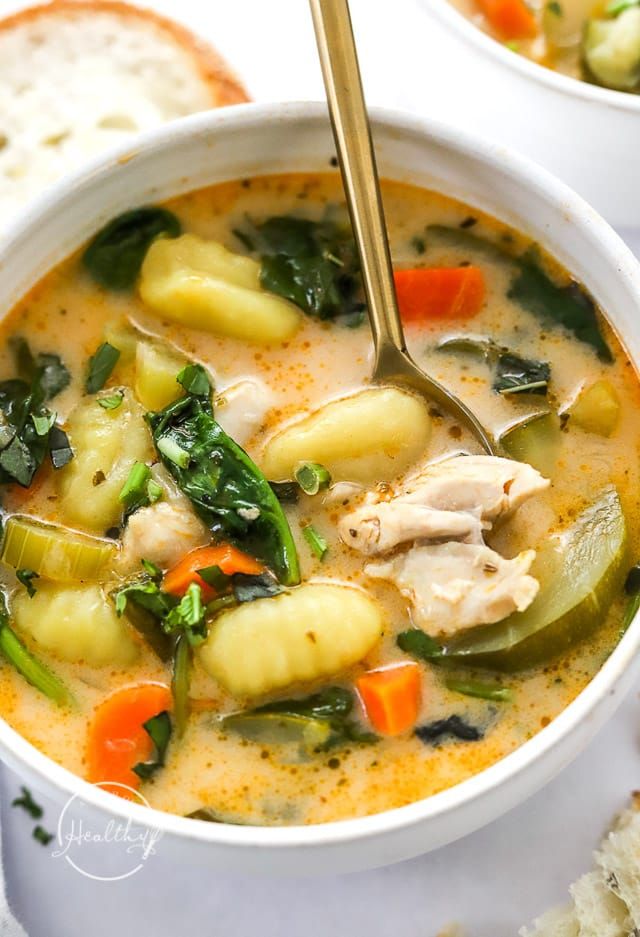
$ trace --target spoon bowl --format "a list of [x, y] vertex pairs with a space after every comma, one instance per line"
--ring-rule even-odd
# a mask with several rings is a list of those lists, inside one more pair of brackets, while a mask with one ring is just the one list
[[460, 422], [490, 455], [495, 454], [495, 445], [490, 435], [470, 409], [457, 397], [419, 368], [408, 353], [397, 303], [392, 266], [374, 150], [347, 0], [310, 0], [311, 9], [336, 148], [361, 267], [369, 317], [373, 335], [375, 358], [372, 379], [374, 383], [410, 388], [415, 393], [445, 409]]

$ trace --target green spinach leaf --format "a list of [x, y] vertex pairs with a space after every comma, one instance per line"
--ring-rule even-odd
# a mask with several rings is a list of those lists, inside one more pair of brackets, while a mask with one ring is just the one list
[[443, 738], [451, 737], [463, 741], [477, 741], [483, 738], [484, 734], [483, 730], [467, 722], [460, 715], [455, 714], [416, 728], [415, 735], [426, 744], [437, 746]]
[[147, 414], [155, 443], [164, 464], [215, 537], [233, 542], [262, 560], [275, 571], [280, 581], [287, 585], [297, 584], [300, 579], [297, 552], [290, 528], [281, 506], [269, 483], [249, 457], [224, 431], [214, 418], [210, 397], [190, 394], [172, 403], [161, 412]]
[[95, 353], [89, 360], [85, 385], [87, 393], [96, 393], [103, 388], [105, 384], [112, 372], [120, 356], [120, 351], [116, 348], [107, 342], [103, 342], [98, 348]]
[[513, 352], [501, 352], [497, 359], [493, 384], [493, 389], [503, 395], [527, 393], [546, 396], [551, 376], [550, 365], [546, 362], [523, 358]]
[[150, 759], [144, 762], [139, 762], [132, 769], [141, 779], [145, 780], [151, 777], [165, 764], [166, 754], [172, 731], [171, 720], [168, 711], [163, 711], [143, 723], [143, 728], [150, 737], [154, 746], [154, 750]]
[[174, 214], [166, 209], [155, 206], [146, 206], [128, 211], [116, 217], [97, 233], [84, 252], [82, 262], [94, 280], [102, 286], [112, 290], [126, 290], [132, 288], [137, 278], [146, 254], [152, 242], [159, 236], [177, 237], [181, 232], [180, 222]]
[[327, 722], [331, 728], [331, 734], [322, 748], [324, 750], [351, 742], [367, 744], [378, 742], [378, 737], [364, 729], [351, 717], [354, 705], [354, 695], [347, 689], [334, 686], [320, 691], [310, 696], [298, 699], [286, 699], [267, 704], [250, 711], [255, 714], [282, 714]]
[[333, 220], [313, 221], [293, 216], [275, 216], [256, 226], [243, 238], [245, 245], [250, 244], [261, 256], [261, 283], [268, 290], [286, 298], [300, 307], [308, 315], [322, 319], [332, 319], [351, 316], [365, 308], [360, 298], [361, 287], [359, 259], [350, 228]]

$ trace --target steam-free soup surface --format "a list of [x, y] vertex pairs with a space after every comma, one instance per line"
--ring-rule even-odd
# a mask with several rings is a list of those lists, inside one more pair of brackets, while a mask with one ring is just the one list
[[[622, 588], [638, 526], [638, 382], [628, 359], [587, 293], [527, 238], [451, 198], [386, 182], [383, 195], [409, 348], [417, 361], [467, 403], [501, 443], [506, 462], [484, 458], [453, 419], [402, 391], [370, 387], [372, 350], [338, 177], [331, 175], [252, 178], [195, 192], [166, 203], [182, 232], [161, 216], [125, 286], [97, 282], [95, 257], [75, 255], [47, 274], [2, 323], [1, 374], [34, 380], [41, 354], [58, 355], [71, 378], [67, 386], [40, 404], [67, 434], [74, 458], [56, 469], [47, 454], [27, 485], [17, 483], [4, 462], [5, 543], [1, 573], [11, 629], [75, 700], [30, 686], [8, 659], [1, 662], [0, 712], [10, 725], [50, 757], [86, 779], [128, 783], [160, 809], [238, 823], [310, 824], [361, 816], [412, 803], [463, 781], [515, 750], [551, 722], [583, 689], [616, 645], [627, 600]], [[83, 532], [82, 565], [71, 570], [69, 545], [46, 555], [33, 537]], [[477, 466], [479, 491], [498, 476], [502, 507], [467, 503], [470, 465]], [[582, 312], [578, 330], [557, 323], [557, 312], [570, 298]], [[238, 484], [212, 507], [219, 466]], [[64, 439], [54, 435], [48, 445], [64, 463]], [[444, 465], [447, 494], [433, 494]], [[291, 223], [291, 218], [325, 223], [323, 229]], [[506, 618], [517, 638], [506, 642]]]

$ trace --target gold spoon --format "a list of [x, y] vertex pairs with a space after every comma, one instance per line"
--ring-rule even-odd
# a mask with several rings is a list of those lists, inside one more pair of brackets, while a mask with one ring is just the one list
[[494, 445], [489, 434], [476, 417], [463, 402], [418, 367], [408, 353], [398, 309], [376, 163], [347, 0], [310, 0], [311, 8], [333, 130], [350, 215], [361, 264], [363, 280], [374, 344], [375, 358], [372, 379], [375, 383], [393, 384], [411, 388], [429, 401], [434, 401], [450, 412], [475, 436], [487, 453], [494, 454]]

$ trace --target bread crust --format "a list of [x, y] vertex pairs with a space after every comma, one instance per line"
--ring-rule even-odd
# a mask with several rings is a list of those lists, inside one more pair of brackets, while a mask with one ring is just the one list
[[215, 49], [184, 26], [149, 9], [131, 5], [123, 0], [49, 0], [51, 1], [26, 8], [0, 20], [0, 34], [16, 27], [53, 14], [65, 16], [77, 13], [110, 13], [129, 21], [134, 20], [152, 25], [165, 33], [191, 57], [202, 80], [209, 89], [212, 106], [222, 106], [248, 102], [250, 99], [245, 88], [224, 60]]

